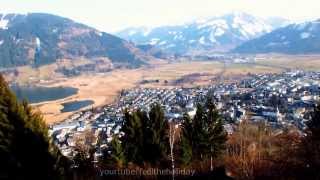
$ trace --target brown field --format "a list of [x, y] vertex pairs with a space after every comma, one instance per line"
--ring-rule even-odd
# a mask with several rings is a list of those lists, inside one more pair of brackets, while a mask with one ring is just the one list
[[[239, 75], [245, 75], [250, 72], [253, 73], [259, 73], [280, 72], [280, 69], [261, 66], [250, 66], [238, 64], [234, 65], [229, 65], [225, 71], [223, 68], [223, 64], [218, 62], [198, 61], [171, 63], [164, 61], [160, 61], [156, 62], [153, 62], [150, 67], [145, 67], [137, 69], [123, 69], [115, 70], [111, 72], [102, 74], [88, 74], [70, 78], [60, 78], [57, 80], [47, 81], [41, 85], [50, 86], [68, 86], [80, 89], [77, 94], [61, 100], [40, 103], [35, 105], [43, 114], [48, 124], [63, 120], [73, 113], [62, 113], [59, 111], [63, 108], [61, 104], [67, 102], [78, 100], [93, 100], [94, 102], [93, 107], [96, 107], [111, 103], [117, 98], [120, 91], [124, 89], [128, 89], [136, 87], [161, 87], [159, 88], [186, 87], [204, 85], [216, 82], [218, 76], [223, 75], [226, 79], [239, 78]], [[184, 77], [192, 77], [190, 81], [186, 78], [182, 83], [176, 84], [172, 83]], [[141, 84], [141, 80], [160, 80], [157, 82]], [[164, 83], [166, 79], [169, 83]]]
[[249, 73], [254, 73], [258, 74], [263, 73], [279, 73], [284, 70], [280, 69], [282, 68], [269, 67], [261, 65], [242, 64], [229, 64], [231, 65], [227, 65], [227, 67], [224, 73], [223, 74], [226, 78], [230, 77], [234, 77], [242, 75], [246, 75]]
[[260, 58], [257, 62], [258, 64], [269, 65], [279, 66], [288, 68], [297, 69], [302, 69], [306, 70], [319, 71], [320, 69], [320, 55], [272, 55], [260, 55], [261, 59]]
[[58, 121], [63, 120], [73, 113], [62, 113], [59, 111], [63, 108], [61, 104], [67, 102], [78, 100], [94, 100], [94, 107], [100, 106], [106, 104], [113, 102], [118, 95], [121, 90], [134, 87], [136, 82], [141, 78], [141, 73], [137, 70], [117, 70], [110, 73], [102, 75], [84, 75], [77, 77], [65, 79], [59, 82], [55, 83], [49, 86], [68, 86], [80, 89], [77, 94], [64, 99], [36, 104], [36, 105], [43, 114], [48, 124]]
[[53, 77], [58, 78], [59, 76], [60, 75], [56, 73], [55, 70], [57, 67], [57, 65], [56, 64], [52, 64], [50, 65], [45, 65], [40, 68], [36, 69], [29, 66], [23, 66], [16, 69], [16, 73], [18, 74], [8, 74], [6, 77], [7, 80], [11, 82], [17, 82], [20, 84], [36, 83], [39, 79], [46, 80], [48, 80], [52, 78]]
[[[212, 78], [222, 71], [223, 64], [217, 62], [201, 61], [190, 61], [192, 62], [169, 63], [165, 63], [159, 64], [150, 68], [146, 68], [142, 70], [142, 80], [159, 80], [159, 83], [152, 83], [140, 85], [140, 87], [154, 87], [152, 88], [161, 87], [165, 87], [170, 88], [178, 86], [186, 86], [201, 85], [210, 83]], [[204, 75], [198, 78], [196, 82], [186, 82], [182, 84], [176, 85], [172, 83], [179, 78], [192, 74], [200, 74]], [[169, 83], [164, 83], [165, 79]]]
[[[152, 60], [149, 66], [136, 69], [119, 69], [106, 73], [89, 73], [74, 77], [66, 77], [56, 71], [59, 67], [76, 67], [93, 62], [85, 59], [74, 60], [62, 59], [54, 64], [42, 66], [36, 69], [26, 66], [17, 68], [14, 72], [7, 75], [6, 78], [9, 82], [16, 82], [20, 84], [35, 84], [45, 86], [67, 86], [76, 88], [79, 90], [77, 94], [63, 99], [35, 104], [34, 105], [43, 113], [47, 123], [51, 123], [63, 120], [74, 112], [66, 113], [59, 112], [63, 108], [62, 103], [70, 102], [76, 100], [94, 100], [94, 105], [87, 108], [100, 106], [114, 102], [121, 90], [137, 87], [162, 88], [187, 87], [192, 87], [210, 84], [222, 81], [225, 82], [233, 82], [243, 78], [249, 73], [279, 73], [287, 68], [294, 69], [303, 69], [307, 70], [320, 71], [320, 55], [292, 55], [270, 54], [263, 54], [255, 56], [257, 59], [255, 64], [225, 64], [215, 61], [190, 61], [183, 59], [179, 62], [170, 62], [162, 60]], [[107, 59], [102, 59], [109, 66], [111, 62]]]

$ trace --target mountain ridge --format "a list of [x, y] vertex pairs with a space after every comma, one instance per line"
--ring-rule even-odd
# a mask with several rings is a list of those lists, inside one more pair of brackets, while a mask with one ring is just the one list
[[240, 53], [274, 53], [297, 54], [305, 54], [320, 53], [320, 19], [301, 23], [295, 23], [279, 29], [277, 29], [260, 37], [244, 43], [236, 48], [231, 52]]
[[89, 59], [102, 57], [110, 59], [112, 62], [117, 63], [129, 64], [129, 66], [138, 66], [145, 63], [148, 59], [147, 55], [132, 44], [120, 38], [107, 33], [96, 30], [96, 29], [70, 19], [46, 13], [30, 13], [25, 15], [17, 14], [0, 14], [0, 67], [11, 67], [27, 65], [39, 66], [56, 62], [59, 59], [70, 59], [74, 60], [80, 58], [85, 58]]
[[198, 51], [208, 51], [227, 52], [244, 42], [262, 35], [282, 25], [284, 25], [289, 21], [279, 18], [269, 19], [269, 21], [241, 12], [235, 12], [233, 13], [216, 17], [212, 17], [194, 21], [180, 25], [163, 26], [152, 28], [128, 28], [118, 32], [115, 35], [138, 44], [150, 44], [167, 51], [175, 53], [182, 54]]

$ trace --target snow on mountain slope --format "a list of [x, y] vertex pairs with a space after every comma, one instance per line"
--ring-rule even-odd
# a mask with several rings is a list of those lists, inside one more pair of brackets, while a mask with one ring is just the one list
[[0, 14], [0, 29], [8, 29], [8, 25], [11, 18], [12, 17], [5, 15], [7, 14]]
[[164, 26], [151, 29], [143, 28], [129, 28], [115, 34], [137, 44], [151, 44], [164, 50], [174, 53], [182, 54], [189, 53], [196, 51], [210, 51], [225, 52], [230, 50], [244, 42], [260, 36], [273, 30], [283, 25], [286, 25], [287, 21], [279, 18], [269, 19], [268, 20], [255, 17], [246, 13], [236, 12], [235, 13], [227, 14], [220, 17], [215, 17], [198, 20], [181, 25], [171, 26]]
[[287, 27], [280, 28], [264, 35], [256, 39], [254, 39], [244, 43], [232, 51], [238, 53], [269, 53], [273, 52], [280, 53], [296, 54], [307, 53], [320, 53], [320, 20], [316, 20], [318, 21], [313, 21], [301, 23], [297, 24], [297, 23], [286, 26]]

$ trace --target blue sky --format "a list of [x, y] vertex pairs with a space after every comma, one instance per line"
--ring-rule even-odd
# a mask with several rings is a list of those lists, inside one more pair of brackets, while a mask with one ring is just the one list
[[320, 0], [0, 0], [0, 13], [4, 13], [13, 12], [17, 13], [40, 12], [51, 13], [69, 18], [92, 26], [102, 31], [111, 32], [131, 26], [155, 26], [159, 25], [181, 23], [197, 18], [217, 15], [233, 11], [241, 11], [263, 17], [272, 16], [280, 16], [288, 18], [292, 20], [298, 20], [320, 18]]

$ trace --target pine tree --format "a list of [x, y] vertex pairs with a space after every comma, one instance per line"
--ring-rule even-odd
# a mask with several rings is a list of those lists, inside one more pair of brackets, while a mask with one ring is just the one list
[[145, 111], [138, 110], [133, 112], [126, 111], [124, 115], [124, 120], [122, 128], [122, 132], [125, 134], [120, 139], [123, 145], [124, 154], [128, 162], [131, 162], [139, 165], [143, 165], [143, 163], [149, 163], [155, 165], [165, 159], [168, 149], [168, 138], [166, 133], [168, 129], [168, 124], [165, 120], [164, 116], [164, 112], [159, 104], [156, 104], [151, 107], [151, 109], [148, 115]]
[[192, 159], [192, 154], [193, 154], [192, 150], [193, 142], [192, 143], [193, 137], [193, 128], [191, 120], [188, 114], [185, 114], [184, 117], [184, 121], [182, 125], [181, 139], [180, 142], [180, 160], [183, 166], [184, 165], [189, 165]]
[[113, 167], [122, 168], [125, 163], [125, 158], [123, 148], [120, 140], [119, 139], [118, 135], [114, 135], [112, 140], [110, 144], [110, 150], [109, 148], [110, 154], [106, 155], [107, 156], [107, 160], [105, 161], [109, 161], [107, 163]]
[[149, 113], [149, 118], [147, 118], [148, 123], [144, 123], [144, 142], [144, 148], [145, 160], [153, 164], [157, 163], [165, 158], [167, 153], [169, 144], [168, 143], [168, 135], [167, 137], [168, 124], [164, 116], [164, 112], [159, 104], [153, 104]]
[[198, 160], [202, 160], [207, 159], [208, 155], [209, 147], [208, 149], [209, 143], [209, 138], [208, 140], [209, 135], [207, 122], [206, 111], [205, 113], [206, 110], [204, 106], [200, 104], [198, 104], [196, 113], [192, 122], [193, 122], [193, 138], [192, 142], [194, 142], [193, 145], [193, 157]]
[[48, 135], [48, 129], [45, 124], [42, 117], [39, 113], [33, 111], [29, 105], [25, 102], [21, 104], [17, 100], [2, 77], [0, 74], [0, 163], [0, 177], [7, 177], [11, 179], [57, 179], [61, 177], [65, 169], [64, 165], [69, 166], [67, 159], [62, 156], [59, 151], [54, 145]]
[[182, 165], [187, 165], [191, 163], [192, 157], [193, 151], [192, 153], [193, 141], [193, 125], [190, 116], [187, 114], [184, 115], [184, 120], [182, 124], [181, 138], [180, 143], [180, 163], [181, 161]]
[[94, 159], [95, 148], [91, 147], [88, 149], [87, 147], [83, 146], [79, 146], [74, 150], [78, 153], [73, 157], [73, 163], [74, 167], [73, 171], [74, 171], [77, 178], [74, 179], [90, 179], [95, 176], [94, 161], [93, 163]]
[[192, 160], [198, 160], [202, 161], [210, 158], [211, 162], [211, 170], [212, 168], [212, 160], [220, 155], [222, 151], [225, 147], [225, 144], [227, 139], [227, 135], [224, 129], [222, 119], [214, 104], [212, 98], [208, 97], [206, 102], [204, 105], [198, 104], [196, 113], [192, 121], [189, 116], [185, 114], [184, 121], [182, 127], [181, 150], [181, 159], [180, 161], [184, 164], [188, 164]]
[[122, 131], [125, 135], [121, 137], [121, 141], [123, 145], [125, 157], [127, 162], [133, 162], [131, 163], [141, 164], [143, 163], [143, 159], [141, 149], [143, 146], [143, 129], [141, 117], [145, 117], [145, 115], [142, 111], [132, 112], [126, 111], [124, 114], [124, 121], [122, 127]]
[[307, 123], [308, 129], [308, 131], [309, 135], [310, 135], [318, 139], [320, 138], [320, 104], [318, 104], [315, 108], [313, 113], [312, 114], [312, 119]]
[[207, 110], [207, 114], [206, 116], [208, 127], [208, 141], [209, 147], [206, 148], [209, 150], [210, 160], [210, 167], [212, 171], [213, 169], [213, 165], [212, 163], [213, 159], [218, 157], [222, 152], [225, 148], [225, 144], [227, 140], [227, 135], [224, 129], [222, 119], [214, 104], [212, 99], [209, 96], [206, 103]]
[[117, 135], [115, 136], [114, 136], [111, 142], [111, 157], [114, 162], [117, 166], [118, 167], [122, 167], [125, 161], [124, 153], [123, 150], [122, 145]]
[[192, 160], [192, 146], [191, 146], [189, 141], [186, 137], [182, 136], [181, 139], [180, 145], [181, 153], [180, 160], [183, 166], [184, 165], [189, 165]]
[[318, 104], [315, 108], [312, 114], [312, 118], [307, 124], [307, 128], [306, 132], [307, 136], [305, 138], [301, 148], [305, 152], [304, 155], [305, 158], [309, 168], [308, 168], [311, 172], [312, 176], [316, 179], [320, 179], [320, 175], [319, 171], [320, 167], [320, 104]]

